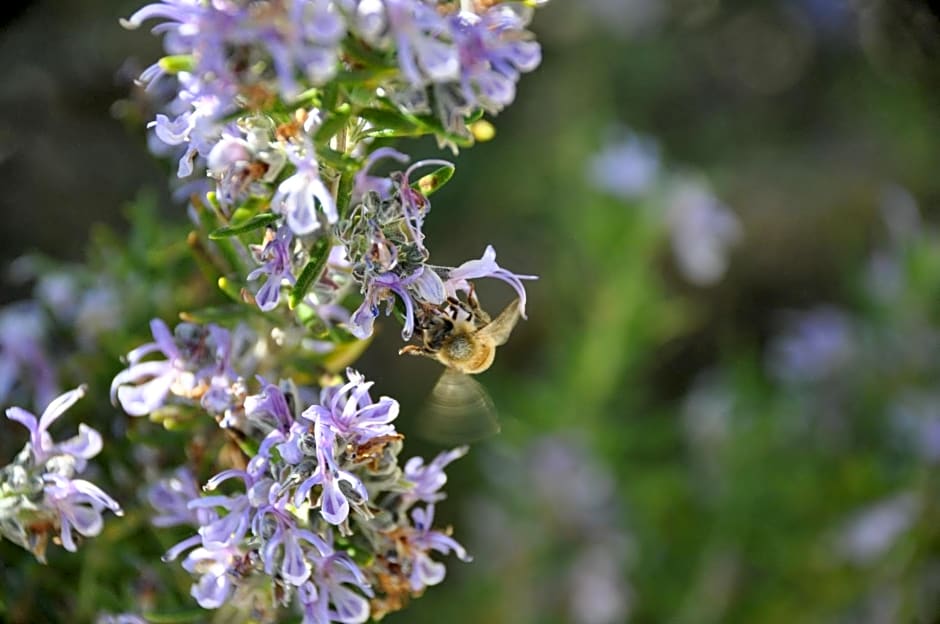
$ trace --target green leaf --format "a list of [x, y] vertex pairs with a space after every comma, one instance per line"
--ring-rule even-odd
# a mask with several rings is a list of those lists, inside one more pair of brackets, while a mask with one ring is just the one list
[[342, 172], [347, 172], [359, 168], [359, 160], [326, 147], [319, 147], [316, 153], [319, 160], [336, 170]]
[[399, 112], [385, 109], [370, 108], [358, 112], [359, 117], [371, 123], [375, 128], [366, 133], [370, 136], [418, 136], [428, 133], [427, 129], [413, 117]]
[[239, 305], [226, 305], [206, 307], [196, 310], [180, 312], [179, 316], [182, 321], [199, 324], [212, 323], [227, 325], [234, 324], [243, 319], [245, 310], [244, 305]]
[[340, 110], [326, 117], [318, 129], [314, 137], [315, 141], [318, 145], [322, 144], [324, 145], [329, 143], [330, 139], [344, 128], [350, 117], [349, 105], [342, 105]]
[[381, 68], [385, 70], [393, 70], [397, 71], [397, 65], [390, 65], [392, 60], [389, 55], [376, 50], [368, 46], [360, 40], [354, 37], [348, 37], [343, 40], [342, 46], [344, 53], [358, 64], [367, 67], [374, 67]]
[[341, 213], [342, 217], [346, 217], [349, 211], [352, 207], [349, 204], [354, 182], [354, 174], [351, 172], [345, 172], [341, 175], [337, 191], [337, 205]]
[[457, 134], [445, 128], [441, 122], [436, 116], [428, 114], [414, 116], [414, 119], [425, 127], [428, 132], [431, 132], [453, 143], [459, 147], [468, 147], [472, 146], [474, 142], [472, 137], [464, 135]]
[[425, 196], [429, 196], [438, 190], [451, 179], [455, 171], [454, 165], [447, 165], [439, 168], [428, 174], [423, 176], [410, 185]]
[[293, 309], [302, 301], [311, 285], [319, 279], [326, 265], [331, 245], [331, 237], [325, 236], [314, 243], [310, 259], [304, 268], [290, 292], [288, 300], [289, 307]]
[[280, 219], [279, 215], [272, 213], [262, 213], [241, 222], [236, 222], [218, 228], [209, 233], [209, 239], [216, 240], [232, 237], [262, 228]]
[[375, 85], [396, 76], [398, 68], [372, 67], [366, 68], [339, 72], [334, 79], [339, 83], [350, 86], [355, 85], [366, 85], [371, 86], [374, 92]]
[[339, 102], [340, 92], [338, 84], [335, 82], [328, 82], [322, 89], [322, 107], [327, 110], [332, 110], [336, 108]]

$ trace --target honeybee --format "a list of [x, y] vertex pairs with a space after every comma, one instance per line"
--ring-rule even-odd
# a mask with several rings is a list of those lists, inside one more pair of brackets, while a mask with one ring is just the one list
[[497, 347], [506, 343], [520, 317], [519, 300], [512, 301], [494, 320], [482, 309], [471, 290], [465, 303], [456, 299], [449, 299], [443, 312], [420, 314], [419, 325], [422, 331], [422, 345], [407, 345], [398, 353], [427, 357], [438, 361], [446, 367], [431, 393], [422, 416], [424, 435], [434, 441], [451, 444], [478, 440], [499, 432], [495, 406], [485, 388], [471, 376], [485, 371], [492, 365]]
[[423, 346], [406, 345], [398, 353], [429, 357], [435, 359], [450, 369], [465, 374], [476, 374], [486, 371], [493, 363], [497, 346], [504, 345], [520, 317], [519, 300], [512, 301], [494, 320], [485, 312], [471, 292], [467, 304], [452, 298], [448, 300], [451, 315], [434, 315], [422, 323]]

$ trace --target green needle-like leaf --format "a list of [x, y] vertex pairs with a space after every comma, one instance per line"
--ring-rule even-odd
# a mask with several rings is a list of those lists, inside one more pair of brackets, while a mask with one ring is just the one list
[[245, 221], [233, 223], [218, 228], [209, 233], [209, 239], [217, 240], [236, 236], [262, 228], [276, 221], [280, 216], [272, 213], [264, 213], [253, 216]]
[[310, 259], [302, 271], [295, 284], [289, 294], [288, 302], [291, 309], [294, 309], [303, 299], [312, 284], [318, 280], [322, 273], [326, 265], [329, 254], [331, 243], [330, 237], [326, 236], [317, 241], [312, 248]]

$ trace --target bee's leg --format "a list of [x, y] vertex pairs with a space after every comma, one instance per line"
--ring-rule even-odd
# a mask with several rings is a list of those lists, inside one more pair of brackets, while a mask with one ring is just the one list
[[399, 350], [399, 355], [409, 354], [408, 355], [429, 357], [436, 360], [436, 356], [435, 352], [425, 347], [414, 345], [407, 345]]
[[467, 301], [474, 317], [483, 324], [489, 323], [491, 319], [488, 313], [484, 310], [483, 310], [475, 293], [475, 287], [473, 283], [470, 283], [467, 295]]
[[457, 298], [453, 297], [448, 297], [447, 302], [450, 308], [450, 315], [452, 320], [456, 321], [457, 317], [464, 306]]

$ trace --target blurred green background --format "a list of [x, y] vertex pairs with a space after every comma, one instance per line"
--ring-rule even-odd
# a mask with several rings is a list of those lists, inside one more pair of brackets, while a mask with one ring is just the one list
[[[500, 410], [504, 431], [453, 466], [442, 514], [475, 557], [474, 564], [448, 563], [449, 579], [388, 622], [606, 623], [633, 622], [940, 622], [940, 241], [933, 225], [940, 202], [940, 23], [927, 4], [911, 0], [782, 0], [774, 3], [719, 0], [555, 0], [538, 12], [533, 27], [543, 45], [543, 66], [521, 80], [517, 102], [495, 120], [497, 138], [459, 154], [457, 176], [436, 197], [426, 228], [433, 263], [453, 266], [494, 244], [501, 266], [541, 277], [529, 287], [529, 314], [483, 380]], [[144, 32], [124, 32], [116, 22], [140, 3], [81, 0], [19, 3], [0, 31], [0, 193], [4, 264], [32, 249], [66, 261], [82, 259], [94, 224], [104, 222], [126, 232], [123, 210], [142, 188], [151, 192], [160, 217], [181, 225], [185, 214], [167, 195], [168, 166], [148, 156], [139, 107], [128, 104], [132, 76], [159, 54], [158, 42]], [[440, 369], [434, 363], [397, 358], [398, 332], [389, 323], [357, 366], [403, 404], [400, 428], [409, 438], [408, 453], [434, 454], [415, 418]], [[52, 593], [51, 575], [4, 543], [0, 548], [6, 618], [41, 617], [25, 602], [49, 600], [52, 622], [75, 605]], [[144, 589], [160, 585], [128, 555], [122, 577], [87, 572], [77, 590], [78, 615], [132, 609]], [[511, 294], [498, 283], [480, 293], [486, 307], [497, 310]], [[2, 293], [7, 302], [29, 294], [29, 285], [10, 275]], [[98, 414], [116, 436], [124, 432], [116, 414]], [[688, 270], [698, 262], [717, 263], [705, 277]], [[165, 236], [137, 242], [163, 246], [176, 232], [168, 227]], [[0, 449], [12, 454], [22, 443], [20, 432]], [[404, 148], [431, 155], [435, 146], [422, 143]], [[68, 554], [57, 553], [50, 562], [68, 568]], [[100, 537], [120, 545], [119, 527]], [[146, 314], [129, 330], [145, 334]]]

